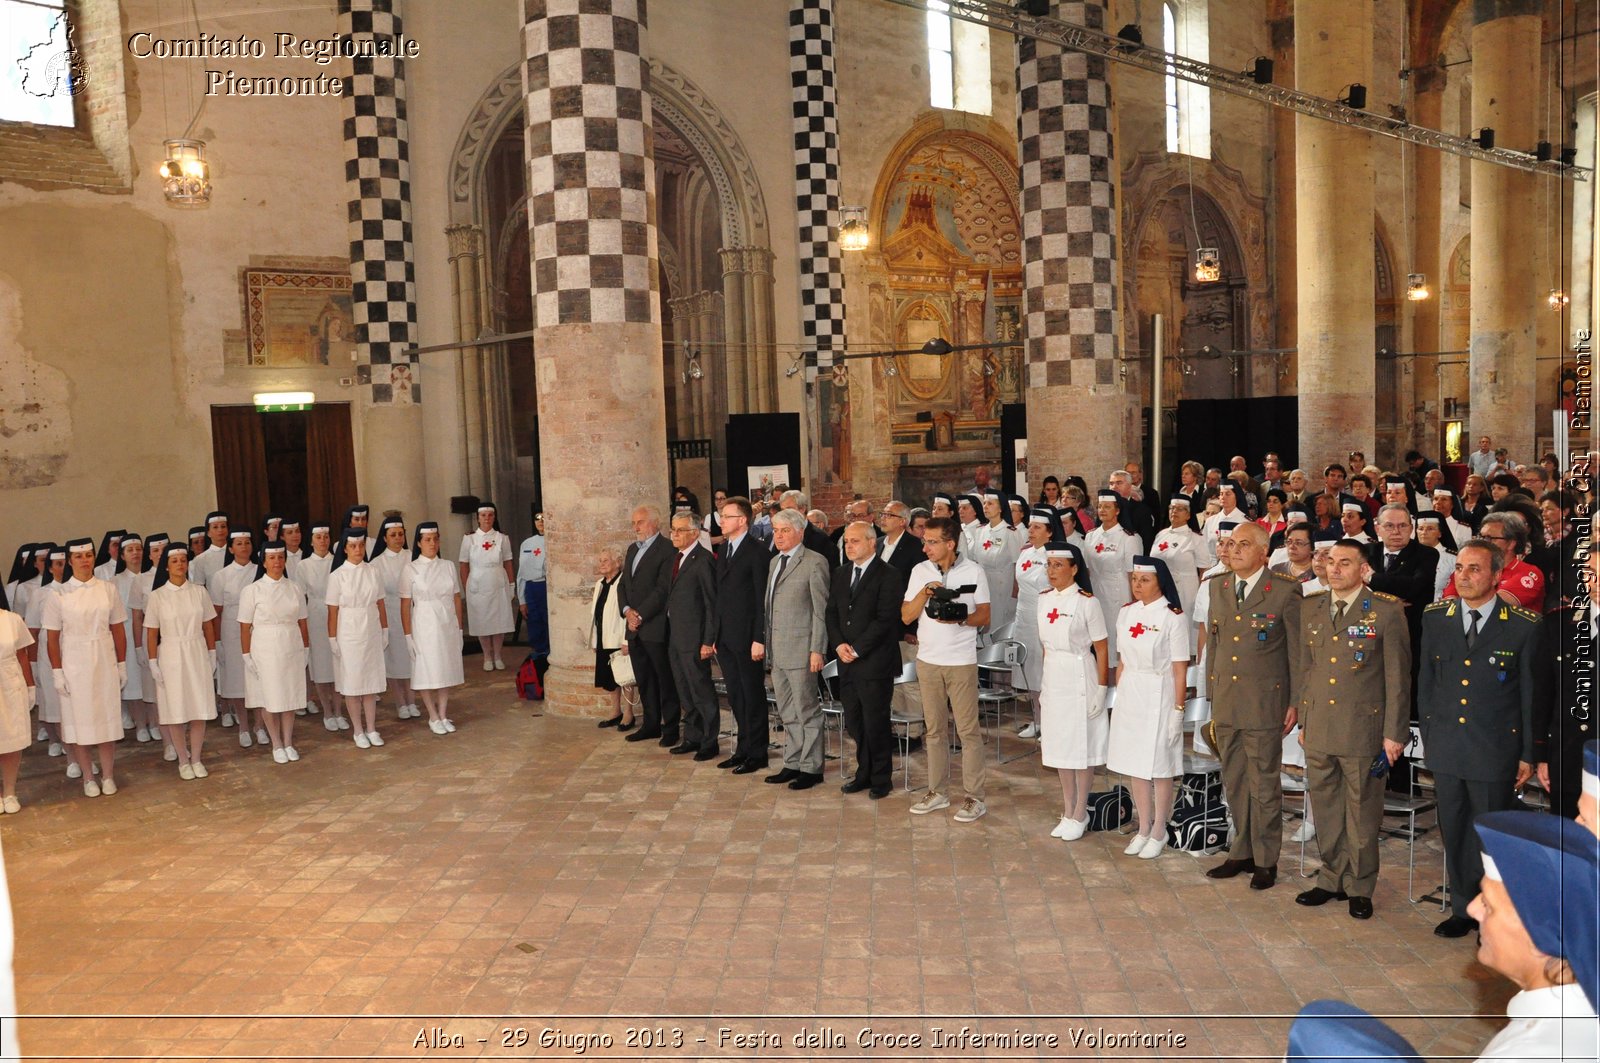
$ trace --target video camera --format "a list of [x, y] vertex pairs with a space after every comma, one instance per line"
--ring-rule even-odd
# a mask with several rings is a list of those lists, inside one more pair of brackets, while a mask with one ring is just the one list
[[931, 620], [960, 623], [968, 618], [969, 610], [967, 605], [956, 600], [963, 595], [975, 593], [976, 589], [975, 584], [957, 587], [941, 587], [933, 589], [925, 607], [925, 613]]

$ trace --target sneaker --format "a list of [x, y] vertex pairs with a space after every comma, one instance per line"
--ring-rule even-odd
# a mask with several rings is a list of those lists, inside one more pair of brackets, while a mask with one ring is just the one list
[[348, 717], [340, 717], [338, 720], [338, 729], [342, 731], [347, 731], [351, 730], [351, 725]]
[[123, 711], [121, 719], [122, 725], [124, 730], [130, 730], [134, 728], [134, 723], [129, 712]]
[[442, 721], [436, 719], [429, 721], [429, 727], [431, 731], [437, 735], [444, 735], [448, 733], [444, 727]]
[[36, 741], [46, 741], [50, 737], [46, 727], [40, 726], [37, 731], [36, 736]]
[[197, 777], [191, 764], [185, 763], [180, 765], [178, 772], [181, 780], [192, 781]]
[[1166, 840], [1164, 836], [1152, 836], [1146, 840], [1145, 844], [1138, 853], [1139, 858], [1147, 860], [1159, 857], [1166, 848]]
[[366, 732], [367, 739], [371, 746], [380, 747], [384, 745], [384, 741], [379, 733], [375, 731]]
[[1037, 724], [1031, 722], [1018, 731], [1018, 737], [1024, 739], [1037, 739], [1040, 735], [1040, 730]]
[[177, 752], [175, 748], [169, 744], [164, 747], [163, 760], [167, 762], [173, 762], [177, 760]]
[[294, 711], [297, 717], [303, 717], [308, 714], [306, 708], [301, 708]]
[[312, 715], [317, 715], [321, 714], [321, 709], [317, 702], [308, 702], [306, 711]]
[[503, 660], [497, 658], [494, 662], [494, 670], [505, 670], [506, 666]]
[[66, 778], [75, 780], [82, 777], [81, 767], [75, 760], [69, 762], [66, 771]]
[[200, 779], [206, 778], [209, 774], [203, 763], [195, 760], [192, 764], [192, 768], [195, 778]]
[[1316, 835], [1315, 827], [1310, 821], [1303, 821], [1300, 825], [1290, 836], [1289, 841], [1297, 843], [1301, 843], [1313, 840]]
[[485, 672], [494, 671], [494, 663], [491, 659], [485, 658], [482, 667]]
[[447, 733], [452, 733], [456, 731], [456, 726], [449, 718], [443, 718], [442, 723]]
[[20, 812], [22, 807], [18, 799], [14, 796], [9, 796], [4, 798], [0, 805], [0, 811], [6, 814], [15, 814]]
[[255, 740], [257, 744], [265, 746], [270, 744], [270, 737], [267, 731], [264, 727], [258, 727], [255, 732]]
[[83, 789], [85, 797], [94, 798], [101, 796], [102, 791], [99, 784], [92, 779], [83, 783]]
[[366, 749], [370, 747], [370, 743], [365, 732], [354, 732], [353, 740], [356, 746], [361, 749]]
[[336, 717], [328, 716], [323, 717], [323, 724], [326, 730], [332, 732], [339, 730], [339, 722]]
[[1134, 856], [1139, 854], [1150, 839], [1143, 835], [1135, 835], [1127, 847], [1124, 851], [1124, 855]]
[[62, 744], [58, 742], [51, 742], [48, 748], [47, 755], [51, 757], [59, 757], [64, 755], [64, 750]]
[[138, 743], [147, 743], [152, 739], [148, 728], [144, 726], [137, 727], [135, 736]]
[[293, 762], [299, 761], [300, 757], [295, 747], [291, 746], [286, 746], [284, 751], [288, 761]]
[[965, 823], [973, 822], [986, 814], [986, 805], [980, 800], [969, 796], [953, 817], [956, 822]]
[[920, 801], [910, 807], [910, 813], [921, 815], [949, 807], [949, 799], [944, 795], [935, 792], [931, 792]]
[[220, 718], [220, 725], [224, 727], [232, 727], [235, 723], [235, 718], [233, 714], [224, 712]]
[[102, 793], [107, 796], [115, 795], [117, 791], [117, 787], [113, 779], [107, 778], [99, 784]]
[[238, 736], [239, 745], [243, 748], [249, 748], [254, 744], [251, 733], [247, 728], [241, 727]]
[[275, 763], [283, 764], [288, 762], [288, 757], [284, 748], [280, 747], [272, 750], [272, 757]]

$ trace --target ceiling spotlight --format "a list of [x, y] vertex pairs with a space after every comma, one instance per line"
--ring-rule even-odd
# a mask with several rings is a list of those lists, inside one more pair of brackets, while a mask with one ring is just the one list
[[700, 359], [700, 353], [697, 349], [690, 357], [683, 377], [686, 383], [690, 380], [701, 380], [704, 376], [704, 371]]
[[1353, 83], [1345, 88], [1345, 95], [1337, 97], [1337, 102], [1356, 110], [1365, 110], [1367, 100], [1367, 87], [1360, 83]]
[[1549, 291], [1547, 298], [1547, 304], [1552, 311], [1560, 313], [1568, 306], [1570, 299], [1567, 293], [1562, 289], [1557, 288]]
[[1274, 62], [1271, 58], [1264, 56], [1258, 56], [1253, 60], [1252, 67], [1243, 73], [1252, 78], [1256, 84], [1263, 85], [1273, 84]]
[[1203, 283], [1217, 282], [1221, 279], [1220, 249], [1213, 247], [1203, 247], [1196, 250], [1195, 255], [1193, 276], [1196, 282]]
[[1495, 145], [1495, 130], [1491, 127], [1482, 127], [1472, 139], [1483, 150], [1492, 150]]
[[894, 377], [898, 376], [899, 372], [897, 365], [892, 358], [887, 364], [885, 370], [885, 375], [889, 377]]
[[786, 369], [784, 374], [786, 378], [792, 378], [800, 372], [805, 358], [804, 354], [801, 353], [796, 355], [790, 366]]
[[842, 251], [857, 252], [866, 250], [870, 245], [870, 231], [864, 217], [866, 207], [842, 207], [844, 217], [839, 232], [839, 244]]
[[1145, 46], [1141, 28], [1136, 23], [1130, 23], [1123, 26], [1117, 33], [1117, 38], [1125, 43], [1128, 48], [1137, 48]]
[[1570, 167], [1574, 164], [1577, 157], [1577, 148], [1570, 146], [1562, 148], [1559, 158], [1562, 165]]
[[1049, 13], [1049, 0], [1019, 0], [1015, 8], [1032, 17], [1046, 17]]
[[936, 336], [928, 340], [921, 349], [921, 353], [929, 355], [941, 356], [951, 353], [954, 347], [941, 337]]
[[1425, 301], [1430, 298], [1431, 292], [1427, 284], [1425, 273], [1410, 273], [1407, 278], [1407, 287], [1406, 296], [1407, 300], [1415, 302]]
[[1536, 159], [1541, 162], [1547, 162], [1553, 157], [1552, 144], [1548, 141], [1539, 141], [1536, 145], [1535, 149], [1533, 153]]

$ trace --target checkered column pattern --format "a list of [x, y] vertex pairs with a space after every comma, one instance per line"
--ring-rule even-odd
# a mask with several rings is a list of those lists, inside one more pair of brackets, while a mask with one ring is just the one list
[[[1116, 366], [1120, 345], [1117, 327], [1117, 241], [1113, 156], [1105, 59], [1020, 37], [1017, 44], [1019, 105], [1018, 128], [1023, 216], [1024, 295], [1027, 378], [1028, 386], [1116, 384]], [[1052, 6], [1058, 18], [1096, 30], [1104, 30], [1104, 3], [1061, 0]]]
[[536, 327], [564, 324], [660, 323], [649, 73], [645, 55], [646, 0], [525, 0], [525, 85], [529, 179], [529, 214]]
[[[404, 60], [397, 58], [352, 58], [352, 75], [343, 82], [344, 136], [348, 151], [346, 165], [353, 315], [359, 352], [358, 375], [370, 382], [373, 403], [414, 403], [421, 398], [414, 357], [403, 353], [416, 343], [416, 301]], [[338, 0], [339, 35], [358, 39], [399, 37], [403, 25], [397, 0]]]
[[833, 0], [790, 0], [790, 43], [802, 323], [805, 337], [816, 345], [813, 369], [831, 367], [835, 350], [842, 350], [846, 338], [841, 261], [836, 222], [839, 214], [838, 133], [834, 54]]

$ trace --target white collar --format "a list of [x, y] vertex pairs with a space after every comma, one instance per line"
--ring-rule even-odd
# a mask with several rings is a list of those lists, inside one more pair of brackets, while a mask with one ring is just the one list
[[1593, 1018], [1596, 1014], [1579, 985], [1575, 983], [1517, 992], [1508, 1002], [1506, 1009], [1508, 1018]]

